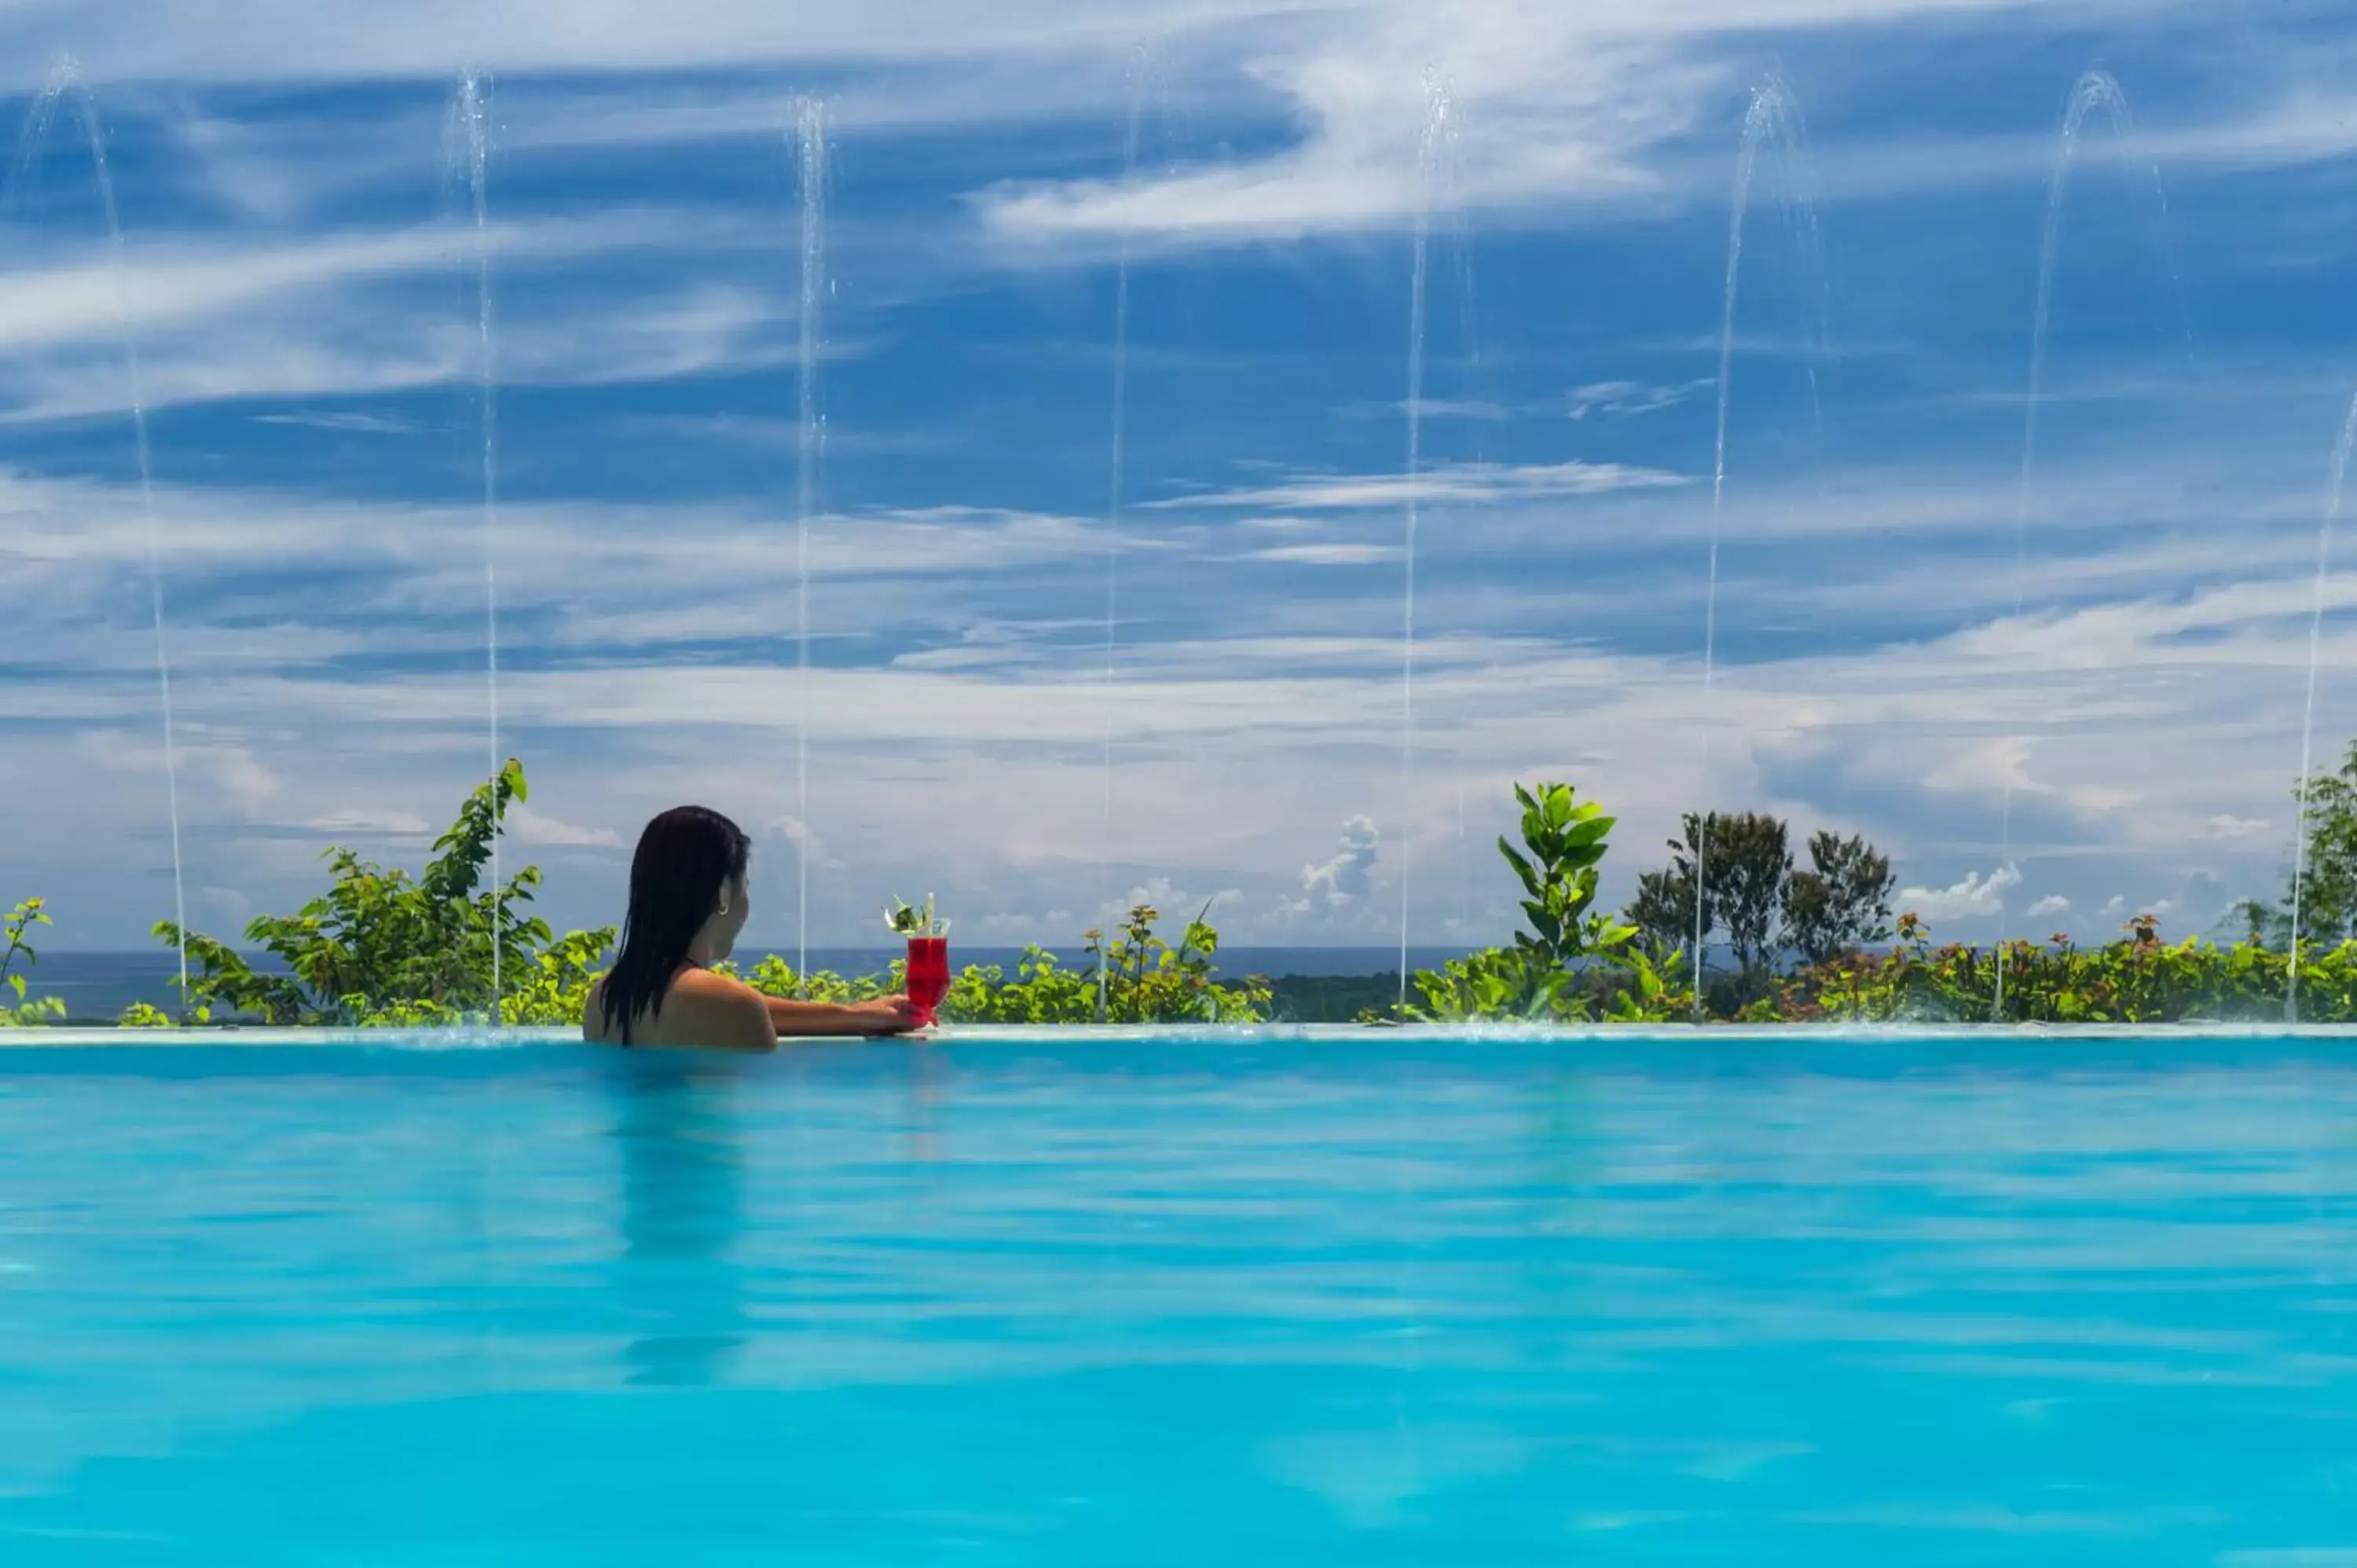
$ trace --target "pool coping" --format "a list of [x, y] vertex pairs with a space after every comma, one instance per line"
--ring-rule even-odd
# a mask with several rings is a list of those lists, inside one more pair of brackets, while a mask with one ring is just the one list
[[[957, 1046], [1073, 1044], [1178, 1046], [1275, 1044], [1324, 1045], [1480, 1041], [1505, 1045], [1768, 1042], [1875, 1044], [2236, 1039], [2275, 1039], [2357, 1043], [2357, 1025], [2208, 1024], [1998, 1026], [1986, 1024], [1587, 1026], [1584, 1026], [1292, 1025], [1208, 1026], [957, 1026], [890, 1040], [815, 1037], [781, 1041], [786, 1048], [885, 1044]], [[0, 1029], [0, 1050], [51, 1048], [497, 1048], [582, 1044], [578, 1031], [565, 1028], [336, 1029], [256, 1026], [167, 1029], [59, 1026]]]

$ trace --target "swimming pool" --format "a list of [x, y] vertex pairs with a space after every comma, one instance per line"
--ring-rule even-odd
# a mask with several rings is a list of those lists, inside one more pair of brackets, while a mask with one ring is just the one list
[[1458, 1038], [1358, 1035], [1093, 1040], [1024, 1036], [689, 1061], [554, 1045], [48, 1045], [0, 1051], [0, 1559], [14, 1568], [215, 1564], [1990, 1563], [2357, 1564], [2357, 1044], [2317, 1036]]

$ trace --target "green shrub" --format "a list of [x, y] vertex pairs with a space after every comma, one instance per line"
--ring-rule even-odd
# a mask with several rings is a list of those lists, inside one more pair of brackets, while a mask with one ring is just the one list
[[[1625, 914], [1658, 962], [1672, 950], [1719, 932], [1736, 961], [1735, 972], [1705, 980], [1707, 1011], [1722, 1016], [1757, 1015], [1759, 1003], [1775, 998], [1780, 977], [1792, 957], [1805, 964], [1824, 963], [1890, 937], [1890, 895], [1897, 882], [1889, 859], [1865, 840], [1820, 831], [1809, 839], [1809, 867], [1796, 868], [1786, 822], [1768, 813], [1684, 814], [1668, 867], [1642, 874]], [[1696, 898], [1697, 865], [1703, 893]]]
[[1405, 1010], [1411, 1018], [1437, 1022], [1488, 1020], [1658, 1022], [1679, 1016], [1691, 999], [1664, 975], [1676, 973], [1676, 950], [1659, 956], [1639, 942], [1636, 925], [1594, 909], [1599, 871], [1615, 822], [1594, 801], [1580, 801], [1569, 784], [1543, 782], [1532, 788], [1513, 786], [1522, 811], [1520, 850], [1501, 835], [1497, 847], [1523, 886], [1522, 908], [1530, 929], [1517, 931], [1512, 947], [1485, 950], [1413, 976], [1422, 1002]]
[[38, 962], [38, 953], [27, 939], [31, 927], [52, 925], [42, 897], [32, 897], [20, 902], [0, 918], [0, 938], [5, 938], [5, 948], [0, 948], [0, 994], [9, 999], [0, 1003], [0, 1026], [29, 1026], [61, 1022], [66, 1015], [62, 1000], [53, 997], [27, 999], [27, 976], [16, 968], [20, 958], [27, 970]]
[[[2224, 947], [2200, 938], [2164, 941], [2154, 916], [2142, 915], [2128, 923], [2120, 940], [2086, 949], [2058, 934], [2043, 944], [2022, 940], [2005, 944], [2005, 1022], [2045, 1024], [2274, 1022], [2284, 1017], [2290, 955], [2246, 940]], [[1998, 949], [1951, 944], [1933, 949], [1923, 923], [1910, 914], [1900, 916], [1898, 945], [1885, 954], [1857, 953], [1801, 970], [1785, 983], [1774, 1016], [1787, 1021], [1982, 1022], [1995, 1017]], [[2300, 963], [2301, 1015], [2308, 1022], [2357, 1022], [2357, 939], [2329, 948], [2304, 948]]]
[[[1010, 976], [1001, 965], [969, 965], [954, 975], [939, 1014], [946, 1022], [1062, 1026], [1097, 1022], [1100, 971], [1103, 974], [1106, 1021], [1125, 1024], [1206, 1022], [1249, 1023], [1265, 1018], [1271, 996], [1266, 980], [1254, 976], [1227, 986], [1211, 979], [1218, 932], [1201, 915], [1189, 924], [1175, 948], [1154, 931], [1160, 912], [1146, 905], [1131, 909], [1120, 932], [1108, 947], [1099, 930], [1085, 932], [1088, 968], [1065, 968], [1052, 951], [1028, 946]], [[899, 993], [905, 985], [905, 961], [895, 960], [886, 974], [849, 979], [828, 971], [813, 972], [804, 983], [783, 959], [767, 958], [745, 979], [766, 994], [844, 1004]]]
[[[292, 917], [263, 916], [246, 927], [246, 940], [282, 960], [289, 973], [257, 973], [239, 951], [200, 932], [185, 933], [191, 972], [186, 1002], [199, 1018], [222, 1013], [258, 1017], [266, 1023], [387, 1026], [443, 1026], [490, 1013], [494, 992], [493, 929], [498, 929], [499, 1015], [506, 1022], [574, 1022], [612, 930], [574, 933], [558, 941], [542, 919], [518, 911], [532, 901], [542, 874], [529, 865], [496, 888], [481, 885], [509, 805], [528, 799], [523, 768], [511, 758], [494, 779], [476, 787], [420, 875], [382, 865], [339, 845], [325, 852], [332, 874], [328, 891]], [[182, 944], [182, 929], [167, 920], [154, 929], [167, 947]], [[560, 1019], [570, 997], [573, 1015]]]

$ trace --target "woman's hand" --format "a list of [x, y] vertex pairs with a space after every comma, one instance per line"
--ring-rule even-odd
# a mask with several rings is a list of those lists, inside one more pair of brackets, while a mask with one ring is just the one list
[[853, 1016], [853, 1033], [868, 1036], [888, 1036], [907, 1033], [918, 1026], [919, 1013], [906, 995], [890, 995], [852, 1004], [846, 1009]]

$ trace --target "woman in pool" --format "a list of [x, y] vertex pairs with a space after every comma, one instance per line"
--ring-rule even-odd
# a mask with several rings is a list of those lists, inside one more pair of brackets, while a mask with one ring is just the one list
[[662, 812], [647, 824], [634, 854], [620, 950], [611, 972], [592, 990], [584, 1014], [584, 1036], [589, 1042], [768, 1050], [776, 1048], [780, 1036], [879, 1036], [904, 1033], [915, 1026], [916, 1012], [904, 995], [846, 1005], [770, 998], [710, 968], [727, 957], [748, 919], [749, 839], [728, 818], [700, 807], [687, 806]]

